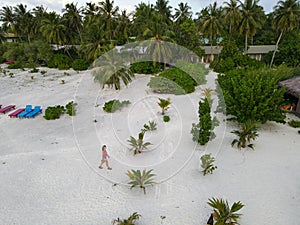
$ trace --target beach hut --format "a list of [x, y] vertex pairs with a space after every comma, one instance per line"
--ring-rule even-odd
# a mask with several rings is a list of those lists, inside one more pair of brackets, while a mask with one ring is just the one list
[[279, 87], [285, 87], [286, 89], [286, 93], [291, 96], [296, 100], [296, 106], [294, 111], [296, 115], [300, 117], [300, 100], [299, 102], [300, 96], [300, 76], [296, 76], [298, 77], [295, 77], [282, 81], [279, 83]]

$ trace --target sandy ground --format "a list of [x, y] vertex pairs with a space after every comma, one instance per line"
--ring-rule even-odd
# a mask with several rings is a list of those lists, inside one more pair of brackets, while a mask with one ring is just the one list
[[[223, 197], [231, 203], [239, 200], [246, 205], [242, 210], [241, 224], [246, 225], [260, 224], [265, 225], [297, 225], [300, 208], [300, 173], [298, 167], [300, 159], [300, 144], [298, 130], [282, 124], [268, 123], [260, 128], [259, 137], [255, 142], [255, 151], [231, 148], [230, 144], [234, 137], [230, 131], [236, 128], [234, 124], [226, 122], [221, 114], [216, 115], [221, 123], [215, 130], [216, 138], [205, 147], [195, 145], [190, 134], [191, 124], [197, 122], [198, 118], [197, 112], [198, 102], [204, 87], [214, 87], [215, 73], [209, 72], [207, 85], [198, 87], [196, 92], [185, 96], [163, 95], [154, 94], [147, 86], [150, 76], [140, 75], [127, 87], [119, 91], [108, 89], [99, 90], [99, 84], [94, 83], [90, 71], [80, 72], [40, 68], [48, 71], [44, 76], [39, 73], [34, 74], [19, 70], [12, 70], [14, 78], [0, 74], [0, 105], [15, 104], [19, 109], [27, 104], [41, 105], [43, 109], [58, 104], [64, 105], [73, 99], [77, 104], [77, 114], [74, 118], [64, 115], [58, 120], [48, 121], [40, 115], [33, 119], [22, 119], [10, 118], [6, 115], [0, 114], [0, 224], [40, 225], [44, 224], [109, 225], [114, 218], [125, 218], [136, 211], [142, 215], [139, 225], [157, 225], [161, 224], [180, 225], [192, 225], [205, 224], [212, 210], [206, 203], [209, 197]], [[140, 189], [129, 189], [126, 173], [130, 169], [152, 169], [156, 176], [157, 185], [148, 187], [146, 196]], [[150, 120], [154, 120], [158, 125], [157, 131], [145, 134], [145, 139], [153, 144], [146, 153], [135, 156], [128, 149], [127, 139], [131, 136], [137, 137], [139, 130]], [[200, 156], [209, 152], [215, 157], [218, 168], [213, 175], [203, 176], [200, 171]], [[103, 103], [114, 98], [131, 101], [130, 106], [112, 114], [105, 113], [102, 109]], [[164, 123], [156, 102], [158, 97], [171, 98], [172, 104], [167, 113], [172, 120], [168, 123]], [[107, 145], [111, 156], [110, 163], [112, 171], [98, 169], [100, 158], [100, 150], [102, 143]], [[65, 80], [65, 84], [61, 84], [61, 80]], [[67, 71], [70, 75], [63, 74]]]

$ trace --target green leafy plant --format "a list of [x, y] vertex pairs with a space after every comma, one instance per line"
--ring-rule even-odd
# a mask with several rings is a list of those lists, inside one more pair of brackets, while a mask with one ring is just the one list
[[78, 60], [74, 60], [72, 64], [72, 68], [76, 71], [80, 71], [87, 70], [89, 66], [89, 64], [85, 61], [87, 60], [81, 59], [76, 59]]
[[35, 68], [33, 68], [33, 69], [28, 72], [31, 73], [35, 73], [39, 72], [39, 69]]
[[64, 72], [64, 76], [70, 76], [70, 73], [66, 72]]
[[154, 66], [152, 61], [145, 61], [143, 62], [136, 62], [131, 64], [130, 69], [131, 69], [133, 73], [142, 74], [154, 74], [159, 72], [163, 69], [162, 68], [161, 64], [157, 64]]
[[135, 225], [135, 222], [141, 218], [141, 215], [136, 212], [135, 212], [126, 219], [120, 220], [122, 219], [118, 218], [113, 221], [113, 225]]
[[292, 120], [288, 122], [289, 125], [294, 128], [299, 128], [300, 126], [300, 121]]
[[58, 106], [53, 106], [47, 107], [47, 110], [46, 108], [44, 118], [47, 120], [52, 120], [59, 119], [61, 115], [62, 114], [63, 114], [65, 110], [64, 106], [56, 105]]
[[14, 77], [14, 73], [9, 73], [9, 75], [12, 79]]
[[19, 69], [22, 67], [18, 64], [14, 63], [15, 64], [8, 65], [7, 69]]
[[131, 185], [131, 189], [137, 187], [141, 188], [144, 192], [145, 195], [146, 193], [146, 186], [156, 184], [156, 183], [153, 178], [153, 177], [157, 175], [151, 173], [153, 170], [152, 169], [148, 171], [145, 170], [144, 169], [142, 173], [140, 170], [135, 170], [127, 171], [126, 175], [128, 176], [131, 181], [127, 184], [130, 184]]
[[144, 133], [148, 131], [152, 131], [157, 130], [157, 123], [156, 123], [153, 121], [148, 121], [148, 124], [144, 124], [142, 131], [143, 133], [144, 131]]
[[229, 205], [227, 200], [212, 198], [210, 200], [209, 198], [207, 204], [215, 209], [213, 214], [215, 222], [216, 221], [215, 225], [239, 225], [238, 221], [240, 218], [242, 214], [237, 213], [238, 211], [244, 207], [244, 206], [240, 201], [236, 202], [233, 203], [231, 207]]
[[133, 150], [135, 156], [137, 153], [141, 153], [143, 149], [147, 149], [148, 146], [153, 145], [149, 142], [144, 142], [144, 135], [145, 133], [143, 131], [139, 133], [138, 138], [139, 139], [137, 139], [132, 136], [131, 135], [129, 140], [127, 140], [129, 143], [131, 147], [130, 151], [131, 150]]
[[67, 56], [63, 54], [56, 54], [47, 62], [47, 66], [50, 68], [57, 68], [61, 70], [68, 69], [70, 68], [72, 64], [71, 59]]
[[129, 105], [130, 103], [131, 102], [127, 100], [125, 101], [120, 102], [119, 100], [114, 99], [109, 101], [104, 104], [103, 109], [105, 112], [112, 113], [125, 107]]
[[47, 71], [43, 70], [39, 72], [43, 75], [47, 73]]
[[65, 80], [62, 79], [60, 83], [63, 84], [65, 84]]
[[68, 103], [67, 103], [65, 107], [66, 109], [66, 113], [71, 116], [75, 116], [76, 112], [75, 106], [78, 105], [72, 101]]
[[190, 75], [183, 71], [177, 68], [172, 68], [166, 70], [159, 74], [159, 76], [151, 77], [150, 81], [148, 85], [149, 87], [153, 89], [154, 92], [163, 93], [167, 93], [171, 94], [180, 95], [186, 94], [194, 92], [197, 83]]
[[201, 166], [203, 170], [202, 171], [202, 172], [204, 176], [209, 173], [210, 174], [212, 174], [215, 169], [217, 169], [217, 166], [214, 166], [213, 164], [215, 160], [214, 157], [211, 156], [211, 154], [206, 154], [202, 156], [201, 155], [201, 159], [200, 157], [202, 163]]
[[159, 98], [159, 102], [157, 104], [161, 107], [162, 111], [162, 115], [164, 115], [166, 111], [169, 107], [171, 103], [171, 102], [170, 98], [166, 99]]
[[164, 115], [163, 118], [164, 123], [165, 122], [169, 122], [170, 121], [170, 117], [168, 115]]
[[196, 85], [206, 84], [206, 80], [205, 76], [207, 75], [209, 69], [205, 68], [205, 64], [201, 63], [190, 63], [186, 61], [185, 61], [180, 60], [175, 63], [175, 67], [187, 73], [196, 83]]
[[249, 148], [254, 149], [254, 148], [253, 144], [250, 144], [251, 141], [256, 139], [258, 136], [257, 130], [258, 131], [257, 127], [257, 123], [254, 121], [249, 120], [247, 122], [240, 124], [240, 128], [239, 130], [235, 130], [230, 133], [232, 133], [238, 136], [238, 139], [234, 139], [231, 144], [232, 146], [237, 145], [238, 149], [249, 147]]

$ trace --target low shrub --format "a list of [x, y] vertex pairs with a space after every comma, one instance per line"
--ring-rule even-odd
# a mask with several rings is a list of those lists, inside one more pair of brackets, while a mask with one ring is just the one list
[[120, 102], [119, 100], [114, 99], [112, 100], [111, 100], [105, 103], [103, 107], [103, 110], [109, 113], [112, 113], [123, 108], [124, 107], [130, 104], [130, 101], [124, 101]]
[[204, 176], [209, 173], [210, 174], [212, 174], [215, 169], [217, 169], [217, 166], [214, 166], [213, 164], [215, 160], [214, 157], [211, 156], [211, 154], [207, 154], [203, 155], [200, 159], [201, 159], [201, 164], [202, 162], [201, 166], [203, 170], [200, 172], [202, 172]]
[[170, 121], [170, 117], [168, 115], [164, 115], [166, 116], [163, 116], [163, 121], [165, 122], [169, 122]]
[[194, 92], [197, 83], [190, 75], [183, 71], [177, 68], [173, 68], [163, 71], [159, 76], [155, 77], [152, 77], [148, 85], [151, 88], [156, 92], [161, 93], [165, 93], [179, 95], [190, 93]]
[[144, 131], [144, 133], [148, 131], [152, 131], [157, 130], [157, 123], [156, 123], [153, 121], [148, 121], [148, 124], [144, 124], [142, 131], [143, 133]]
[[33, 68], [33, 69], [28, 72], [31, 73], [35, 73], [39, 72], [39, 69], [35, 68]]
[[193, 78], [197, 85], [205, 84], [206, 83], [206, 79], [205, 76], [207, 75], [208, 71], [208, 70], [203, 63], [191, 63], [184, 61], [183, 61], [180, 60], [175, 63], [175, 67], [179, 68], [180, 69], [188, 74]]
[[46, 108], [44, 118], [47, 120], [52, 120], [59, 119], [61, 115], [62, 114], [63, 114], [65, 110], [64, 106], [56, 105], [58, 106], [53, 106], [47, 107], [47, 110]]
[[66, 113], [71, 116], [75, 116], [76, 112], [75, 105], [76, 107], [76, 102], [75, 104], [72, 100], [71, 102], [67, 103], [65, 107], [66, 109]]
[[87, 60], [81, 59], [76, 59], [78, 60], [74, 60], [72, 64], [72, 68], [76, 71], [80, 71], [87, 70], [89, 66], [89, 64], [85, 61]]
[[162, 67], [162, 65], [158, 63], [154, 66], [152, 61], [146, 61], [144, 62], [138, 62], [131, 64], [130, 68], [133, 73], [144, 74], [155, 74], [161, 71]]
[[43, 75], [47, 73], [47, 71], [43, 70], [39, 72]]
[[15, 64], [11, 64], [7, 66], [7, 69], [19, 69], [22, 67], [18, 64], [14, 63]]
[[292, 120], [288, 122], [289, 125], [294, 128], [299, 128], [300, 126], [300, 121]]
[[57, 68], [61, 70], [65, 69], [69, 69], [70, 68], [72, 64], [71, 60], [68, 56], [61, 54], [56, 54], [47, 62], [47, 66], [50, 68]]

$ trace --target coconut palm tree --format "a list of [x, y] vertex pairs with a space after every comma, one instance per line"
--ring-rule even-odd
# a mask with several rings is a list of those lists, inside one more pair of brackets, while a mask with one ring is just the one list
[[237, 213], [237, 211], [238, 211], [244, 207], [244, 206], [240, 201], [236, 202], [235, 201], [231, 207], [230, 208], [227, 200], [212, 198], [210, 200], [209, 198], [207, 204], [215, 209], [214, 210], [213, 216], [215, 221], [216, 221], [215, 225], [235, 225], [239, 224], [238, 221], [240, 217], [242, 214]]
[[118, 40], [121, 41], [121, 44], [126, 44], [124, 43], [128, 42], [129, 32], [131, 26], [131, 22], [129, 18], [132, 14], [133, 13], [127, 13], [127, 11], [126, 10], [122, 10], [120, 14], [117, 17], [117, 21], [116, 32], [118, 35]]
[[130, 149], [134, 151], [134, 155], [138, 154], [136, 153], [141, 153], [143, 149], [147, 149], [148, 146], [153, 145], [149, 142], [144, 142], [144, 136], [145, 132], [143, 131], [139, 133], [138, 138], [138, 139], [133, 138], [135, 137], [130, 136], [130, 139], [127, 141], [129, 142], [131, 147], [133, 147]]
[[111, 41], [113, 37], [114, 32], [113, 27], [115, 18], [117, 17], [119, 8], [118, 6], [114, 7], [114, 1], [106, 0], [102, 1], [104, 2], [99, 2], [99, 11], [100, 13], [104, 18], [106, 36], [109, 41]]
[[217, 7], [217, 2], [213, 2], [215, 3], [211, 4], [203, 10], [202, 10], [200, 14], [200, 19], [199, 21], [201, 26], [201, 30], [204, 34], [209, 36], [209, 40], [211, 48], [211, 61], [213, 57], [213, 50], [212, 46], [213, 44], [213, 40], [217, 38], [217, 37], [221, 32], [222, 28], [222, 24], [221, 19], [222, 19], [221, 14], [221, 9]]
[[9, 32], [9, 31], [15, 33], [15, 17], [12, 6], [4, 6], [0, 11], [0, 21], [4, 22], [3, 23], [3, 25], [4, 31]]
[[171, 102], [170, 98], [166, 99], [159, 98], [158, 106], [159, 105], [161, 107], [162, 111], [162, 115], [164, 115], [166, 110], [168, 109], [171, 103]]
[[66, 27], [63, 19], [59, 15], [54, 12], [51, 12], [43, 21], [42, 19], [41, 27], [41, 29], [40, 27], [43, 36], [47, 39], [49, 43], [54, 44], [62, 45], [66, 43]]
[[226, 5], [224, 6], [223, 11], [225, 15], [224, 20], [225, 18], [225, 21], [229, 22], [229, 41], [230, 41], [235, 28], [237, 27], [240, 19], [240, 11], [239, 6], [237, 0], [231, 0], [223, 3]]
[[131, 181], [127, 184], [130, 184], [131, 185], [131, 189], [135, 187], [138, 187], [143, 189], [145, 195], [146, 193], [146, 186], [156, 184], [156, 183], [153, 178], [153, 177], [157, 175], [150, 173], [153, 171], [152, 169], [148, 171], [144, 170], [143, 170], [142, 174], [140, 170], [135, 170], [127, 171], [126, 175], [128, 176]]
[[300, 19], [299, 21], [300, 15], [300, 4], [298, 0], [286, 0], [284, 1], [280, 0], [274, 8], [274, 27], [275, 29], [280, 31], [279, 37], [278, 37], [273, 55], [271, 60], [270, 67], [272, 67], [277, 49], [280, 41], [284, 32], [292, 31], [293, 30], [298, 27], [299, 27]]
[[253, 144], [250, 144], [251, 141], [256, 139], [258, 136], [257, 130], [258, 131], [256, 124], [257, 126], [257, 123], [249, 120], [244, 123], [240, 125], [240, 130], [235, 130], [230, 133], [232, 133], [238, 136], [238, 139], [234, 139], [231, 144], [232, 146], [237, 145], [237, 146], [239, 149], [247, 147], [254, 149]]
[[157, 0], [154, 8], [155, 8], [156, 11], [158, 16], [160, 19], [160, 23], [164, 23], [168, 25], [171, 25], [172, 21], [171, 18], [172, 16], [171, 11], [172, 7], [168, 5], [169, 3], [169, 1], [167, 0]]
[[130, 67], [125, 65], [126, 63], [122, 57], [118, 54], [116, 49], [114, 49], [109, 52], [103, 55], [98, 59], [94, 62], [94, 67], [97, 67], [96, 68], [93, 72], [94, 80], [100, 83], [102, 89], [106, 85], [107, 85], [112, 88], [114, 87], [117, 91], [121, 89], [121, 80], [126, 87], [132, 80], [133, 77], [134, 79], [134, 74], [131, 70]]
[[178, 4], [178, 8], [175, 8], [175, 13], [174, 18], [176, 23], [178, 24], [182, 24], [186, 19], [190, 19], [192, 17], [192, 13], [191, 8], [188, 4], [189, 3], [182, 3], [182, 2]]
[[77, 2], [76, 4], [72, 3], [69, 3], [64, 6], [66, 7], [62, 9], [63, 14], [63, 18], [65, 18], [66, 25], [67, 31], [66, 31], [68, 38], [72, 44], [73, 41], [74, 42], [79, 39], [81, 43], [82, 40], [81, 33], [83, 26], [82, 15], [83, 9], [82, 7], [78, 8], [77, 7]]
[[241, 18], [239, 26], [239, 30], [240, 34], [244, 34], [245, 36], [245, 47], [244, 51], [246, 55], [247, 54], [248, 44], [248, 38], [256, 33], [257, 29], [261, 27], [261, 20], [260, 16], [262, 12], [262, 8], [257, 5], [259, 1], [260, 0], [244, 0], [244, 2], [241, 2], [241, 0], [238, 0], [238, 1], [240, 5], [241, 14]]

